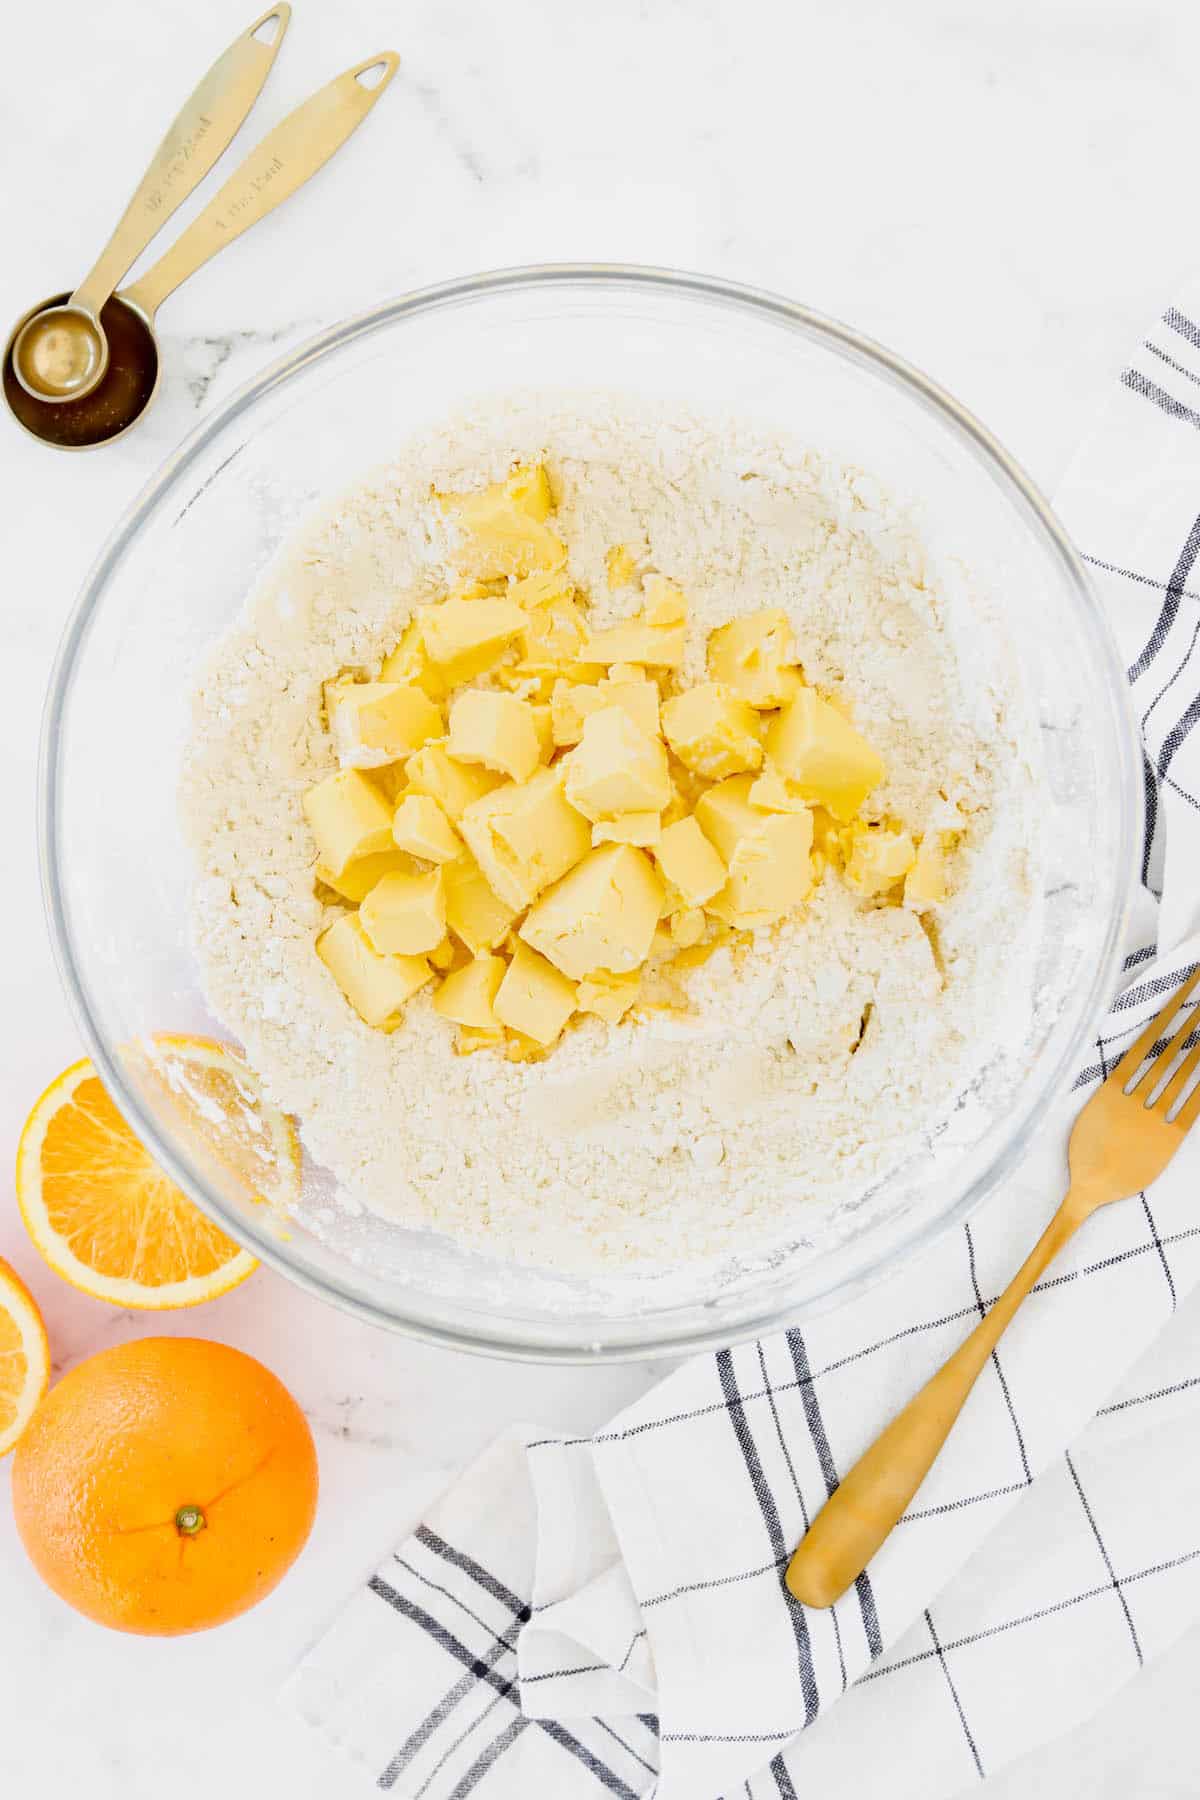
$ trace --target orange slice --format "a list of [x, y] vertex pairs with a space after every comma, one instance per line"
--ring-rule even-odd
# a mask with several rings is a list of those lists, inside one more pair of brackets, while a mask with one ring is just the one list
[[[40, 1098], [28, 1119], [18, 1148], [16, 1196], [32, 1241], [55, 1272], [91, 1296], [122, 1306], [158, 1310], [191, 1306], [229, 1291], [254, 1271], [256, 1261], [208, 1219], [159, 1168], [114, 1106], [89, 1059], [67, 1069]], [[227, 1047], [202, 1038], [162, 1036], [145, 1041], [128, 1054], [143, 1082], [158, 1088], [158, 1105], [175, 1114], [176, 1131], [196, 1156], [217, 1163], [226, 1180], [231, 1172], [250, 1197], [286, 1211], [299, 1193], [300, 1151], [293, 1124], [267, 1102], [250, 1068]]]
[[10, 1265], [0, 1257], [0, 1457], [12, 1450], [48, 1387], [50, 1369], [49, 1345], [42, 1319], [34, 1299]]

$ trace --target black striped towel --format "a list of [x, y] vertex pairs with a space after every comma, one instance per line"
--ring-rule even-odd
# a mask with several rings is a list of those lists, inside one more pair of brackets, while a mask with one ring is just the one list
[[791, 1602], [781, 1581], [787, 1555], [844, 1470], [1000, 1291], [1062, 1192], [1064, 1135], [1081, 1100], [1200, 956], [1200, 575], [1200, 290], [1157, 322], [1074, 464], [1057, 501], [1110, 607], [1142, 728], [1148, 813], [1140, 900], [1122, 989], [1072, 1094], [1017, 1177], [960, 1229], [864, 1298], [804, 1328], [690, 1362], [589, 1442], [515, 1431], [491, 1447], [359, 1592], [288, 1684], [290, 1704], [355, 1759], [369, 1784], [412, 1800], [593, 1800], [654, 1794], [658, 1800], [790, 1800], [800, 1793], [941, 1800], [1095, 1710], [1200, 1613], [1200, 1293], [1186, 1302], [1200, 1275], [1200, 1141], [1188, 1145], [1150, 1194], [1099, 1215], [1036, 1291], [979, 1384], [945, 1453], [873, 1567], [834, 1608], [814, 1613]]

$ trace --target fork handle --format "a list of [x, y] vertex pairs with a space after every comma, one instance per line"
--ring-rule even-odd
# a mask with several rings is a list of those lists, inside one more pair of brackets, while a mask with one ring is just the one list
[[1086, 1215], [1068, 1195], [1016, 1275], [975, 1329], [858, 1460], [818, 1514], [789, 1563], [785, 1582], [794, 1597], [812, 1608], [831, 1606], [856, 1580], [906, 1510], [939, 1453], [974, 1384], [1023, 1299], [1072, 1236]]

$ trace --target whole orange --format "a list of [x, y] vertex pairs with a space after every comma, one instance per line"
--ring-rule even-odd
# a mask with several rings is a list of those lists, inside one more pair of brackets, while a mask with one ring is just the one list
[[272, 1590], [305, 1545], [313, 1522], [319, 1484], [312, 1434], [298, 1405], [276, 1377], [255, 1359], [225, 1345], [200, 1339], [156, 1337], [132, 1342], [98, 1353], [71, 1371], [41, 1403], [17, 1448], [12, 1478], [15, 1519], [23, 1543], [37, 1571], [58, 1595], [87, 1617], [111, 1628], [152, 1635], [172, 1635], [209, 1628], [245, 1612]]

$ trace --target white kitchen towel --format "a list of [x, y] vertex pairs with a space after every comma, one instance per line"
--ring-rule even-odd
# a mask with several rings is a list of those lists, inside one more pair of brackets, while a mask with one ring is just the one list
[[814, 1612], [791, 1601], [782, 1580], [788, 1555], [840, 1475], [1001, 1291], [1063, 1192], [1065, 1134], [1081, 1102], [1200, 957], [1200, 586], [1191, 581], [1200, 546], [1200, 288], [1157, 321], [1071, 469], [1057, 502], [1107, 599], [1143, 733], [1147, 825], [1124, 985], [1075, 1084], [1020, 1173], [958, 1230], [855, 1302], [803, 1328], [689, 1362], [589, 1441], [510, 1433], [466, 1473], [356, 1597], [295, 1673], [288, 1694], [301, 1715], [348, 1751], [378, 1788], [416, 1800], [602, 1800], [605, 1793], [670, 1800], [789, 1800], [800, 1793], [948, 1797], [1096, 1708], [1200, 1613], [1200, 1300], [1183, 1305], [1200, 1280], [1200, 1133], [1148, 1194], [1099, 1214], [1034, 1292], [973, 1394], [944, 1454], [872, 1568], [834, 1608]]

